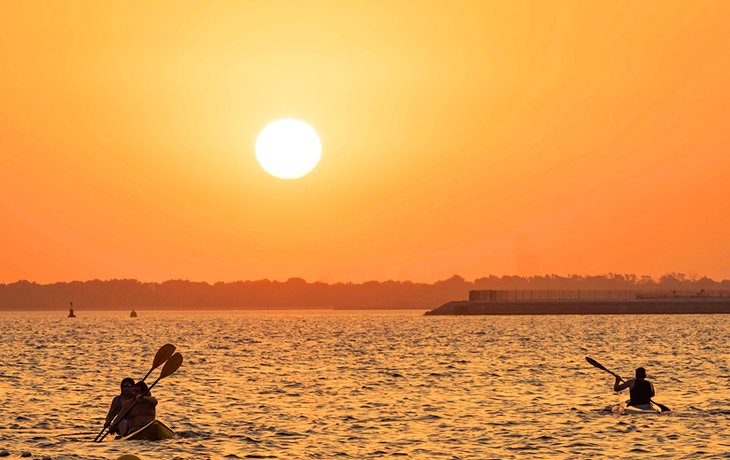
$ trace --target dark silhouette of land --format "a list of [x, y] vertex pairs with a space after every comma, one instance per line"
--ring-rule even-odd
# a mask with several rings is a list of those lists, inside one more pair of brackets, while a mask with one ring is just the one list
[[371, 281], [360, 283], [337, 283], [307, 282], [300, 278], [292, 278], [284, 282], [267, 280], [207, 283], [182, 280], [172, 280], [159, 283], [143, 282], [131, 279], [78, 281], [41, 284], [25, 281], [0, 285], [0, 310], [65, 310], [72, 300], [76, 311], [117, 309], [121, 310], [142, 309], [294, 309], [330, 308], [343, 309], [431, 309], [455, 299], [466, 299], [470, 290], [651, 290], [709, 290], [730, 289], [730, 280], [716, 281], [708, 278], [692, 279], [682, 274], [672, 273], [656, 279], [646, 276], [611, 274], [596, 276], [561, 276], [553, 275], [526, 277], [514, 276], [487, 276], [470, 282], [456, 275], [446, 280], [429, 283], [418, 283], [407, 281]]

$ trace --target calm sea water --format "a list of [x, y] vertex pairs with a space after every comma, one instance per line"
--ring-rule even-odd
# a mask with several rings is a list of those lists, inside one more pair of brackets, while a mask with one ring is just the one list
[[[485, 459], [490, 458], [572, 458], [640, 455], [651, 458], [730, 458], [730, 315], [644, 316], [424, 317], [421, 312], [227, 312], [141, 312], [136, 320], [121, 312], [78, 312], [78, 318], [68, 319], [60, 312], [0, 313], [0, 451], [7, 449], [13, 459], [26, 450], [35, 458], [115, 459], [122, 454], [135, 454], [145, 459], [328, 458], [378, 458], [389, 457]], [[122, 376], [143, 377], [159, 347], [168, 341], [175, 344], [186, 360], [176, 373], [160, 382], [153, 392], [159, 400], [158, 415], [179, 433], [176, 439], [158, 442], [108, 440], [99, 444], [92, 443]], [[611, 391], [612, 377], [586, 364], [586, 354], [627, 377], [640, 365], [645, 366], [658, 391], [655, 400], [674, 409], [667, 415], [617, 415], [599, 411], [620, 398]]]

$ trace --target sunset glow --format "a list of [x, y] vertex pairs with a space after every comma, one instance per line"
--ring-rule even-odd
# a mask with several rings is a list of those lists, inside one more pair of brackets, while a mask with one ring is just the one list
[[[730, 138], [727, 127], [729, 108], [730, 2], [440, 2], [289, 2], [285, 8], [274, 2], [213, 2], [148, 3], [0, 2], [0, 224], [3, 230], [2, 282], [134, 278], [153, 282], [179, 278], [205, 281], [301, 277], [309, 281], [440, 280], [457, 273], [469, 279], [490, 274], [586, 274], [629, 273], [657, 276], [670, 272], [730, 278], [730, 199]], [[300, 180], [276, 180], [261, 170], [254, 149], [259, 132], [271, 121], [289, 117], [307, 121], [322, 138], [324, 156], [314, 171]]]
[[535, 458], [549, 460], [596, 458], [726, 458], [730, 449], [730, 89], [730, 0], [395, 0], [146, 0], [0, 0], [0, 457], [47, 459], [297, 458]]

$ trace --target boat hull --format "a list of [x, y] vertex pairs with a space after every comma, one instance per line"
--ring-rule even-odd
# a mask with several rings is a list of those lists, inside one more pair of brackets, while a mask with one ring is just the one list
[[168, 439], [174, 437], [174, 433], [170, 427], [160, 420], [154, 420], [138, 430], [121, 438], [124, 440], [145, 440], [154, 441]]
[[624, 414], [654, 414], [662, 412], [660, 408], [653, 403], [644, 405], [628, 406], [623, 403], [621, 404], [612, 406], [611, 411], [615, 413]]

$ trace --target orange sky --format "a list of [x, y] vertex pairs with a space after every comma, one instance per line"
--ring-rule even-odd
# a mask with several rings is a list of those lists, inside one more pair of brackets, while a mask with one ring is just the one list
[[[301, 277], [311, 281], [353, 281], [395, 279], [431, 281], [457, 273], [469, 279], [488, 274], [598, 274], [612, 272], [658, 275], [672, 271], [730, 279], [730, 2], [609, 1], [547, 2], [338, 2], [30, 2], [0, 1], [0, 226], [2, 230], [0, 282], [135, 278], [148, 281], [182, 278], [205, 281]], [[253, 150], [256, 135], [269, 121], [285, 117], [304, 119], [320, 132], [323, 160], [311, 174], [294, 182], [272, 178], [257, 165]]]

